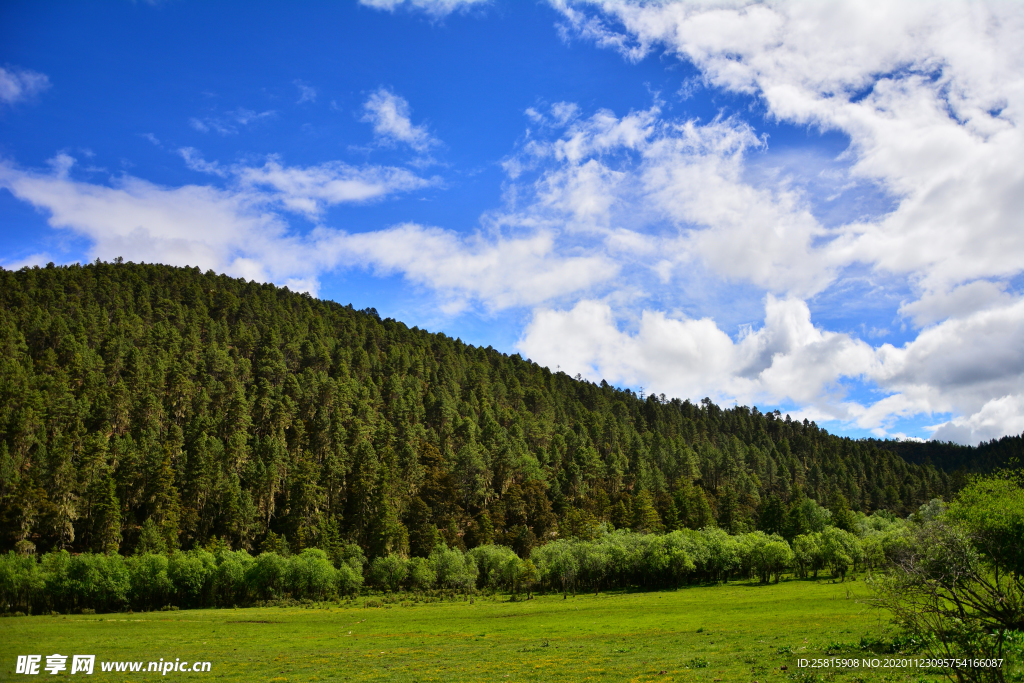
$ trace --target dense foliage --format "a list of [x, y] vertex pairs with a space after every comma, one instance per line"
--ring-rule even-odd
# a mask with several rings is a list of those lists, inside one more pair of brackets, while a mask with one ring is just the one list
[[357, 592], [365, 585], [379, 591], [509, 592], [514, 595], [539, 589], [574, 593], [579, 590], [676, 588], [684, 584], [721, 582], [736, 578], [778, 582], [783, 571], [805, 577], [829, 570], [834, 577], [845, 578], [849, 569], [868, 569], [885, 563], [904, 549], [918, 513], [910, 522], [880, 512], [873, 516], [855, 515], [855, 533], [828, 526], [796, 537], [791, 545], [784, 538], [759, 531], [730, 535], [715, 526], [698, 531], [686, 529], [663, 534], [613, 530], [602, 524], [591, 538], [561, 538], [534, 548], [529, 559], [520, 558], [510, 547], [488, 543], [465, 551], [437, 544], [427, 558], [391, 554], [378, 556], [369, 563], [355, 543], [340, 547], [333, 555], [312, 547], [290, 556], [286, 548], [253, 556], [243, 550], [232, 551], [219, 541], [207, 548], [161, 554], [147, 552], [125, 558], [118, 554], [50, 552], [38, 557], [10, 552], [0, 556], [0, 613], [95, 610], [105, 611], [254, 605], [270, 601], [339, 599]]
[[935, 496], [948, 496], [963, 479], [929, 464], [911, 464], [878, 443], [839, 438], [805, 422], [744, 407], [723, 410], [706, 399], [697, 404], [585, 382], [511, 356], [313, 297], [194, 269], [117, 262], [0, 272], [0, 549], [42, 553], [55, 550], [150, 555], [202, 549], [217, 539], [235, 550], [281, 554], [319, 547], [330, 558], [356, 543], [371, 560], [389, 555], [427, 557], [440, 545], [462, 550], [499, 543], [528, 558], [532, 548], [557, 538], [593, 538], [601, 526], [654, 532], [718, 527], [732, 534], [761, 531], [791, 539], [821, 530], [823, 514], [840, 530], [851, 531], [856, 513], [885, 509], [904, 516]]
[[236, 606], [286, 598], [297, 600], [323, 600], [357, 592], [363, 583], [361, 554], [334, 565], [322, 550], [312, 548], [286, 558], [273, 553], [264, 553], [254, 558], [246, 552], [221, 548], [212, 552], [204, 549], [176, 552], [170, 555], [146, 553], [125, 558], [117, 554], [87, 553], [72, 555], [65, 550], [45, 554], [39, 559], [10, 552], [0, 558], [0, 612], [46, 612], [149, 610], [171, 606], [185, 608]]
[[[919, 639], [931, 656], [937, 657], [1012, 660], [1019, 666], [1024, 664], [1024, 474], [1018, 469], [1003, 471], [989, 477], [977, 477], [957, 495], [946, 509], [940, 508], [916, 525], [893, 557], [893, 570], [874, 580], [878, 602], [892, 613], [895, 622]], [[951, 667], [958, 681], [1001, 681], [1009, 679], [1004, 668], [980, 668], [957, 665]]]

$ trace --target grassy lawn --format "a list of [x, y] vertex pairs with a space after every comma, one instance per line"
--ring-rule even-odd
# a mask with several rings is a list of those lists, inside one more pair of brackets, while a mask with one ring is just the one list
[[[886, 618], [862, 602], [869, 592], [861, 581], [839, 584], [792, 581], [778, 585], [734, 584], [659, 592], [590, 594], [567, 599], [551, 595], [514, 603], [502, 598], [461, 601], [364, 607], [365, 597], [346, 607], [233, 609], [98, 615], [16, 617], [0, 619], [0, 680], [33, 680], [14, 674], [16, 655], [51, 654], [97, 654], [95, 679], [117, 681], [186, 678], [240, 681], [762, 681], [794, 679], [794, 656], [822, 654], [835, 643], [857, 644], [862, 636], [880, 637], [886, 629]], [[212, 661], [211, 673], [126, 674], [100, 672], [100, 660], [156, 660], [160, 658]], [[883, 673], [836, 674], [836, 681], [883, 680]], [[922, 680], [919, 673], [905, 679]]]

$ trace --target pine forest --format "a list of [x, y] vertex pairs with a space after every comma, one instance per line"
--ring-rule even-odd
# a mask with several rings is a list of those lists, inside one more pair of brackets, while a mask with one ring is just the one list
[[640, 532], [717, 528], [734, 535], [758, 530], [790, 540], [813, 529], [815, 513], [827, 515], [833, 527], [852, 529], [856, 515], [883, 511], [902, 518], [936, 497], [948, 498], [965, 485], [970, 471], [993, 468], [1021, 455], [1021, 436], [977, 446], [842, 439], [809, 422], [742, 406], [724, 410], [711, 402], [642, 394], [553, 372], [518, 356], [471, 345], [363, 311], [279, 288], [192, 269], [120, 262], [0, 271], [0, 550], [24, 555], [59, 551], [136, 555], [213, 547], [286, 554], [317, 548], [332, 556], [357, 549], [368, 557], [426, 557], [442, 546], [463, 551], [493, 544], [510, 547], [521, 557], [558, 538], [594, 538], [598, 529]]

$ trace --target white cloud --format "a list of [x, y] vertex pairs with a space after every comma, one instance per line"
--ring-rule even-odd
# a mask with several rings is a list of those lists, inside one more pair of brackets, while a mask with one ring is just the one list
[[380, 88], [371, 94], [364, 106], [364, 115], [361, 120], [373, 125], [375, 136], [383, 142], [392, 144], [397, 143], [404, 143], [416, 151], [422, 153], [440, 143], [431, 136], [426, 127], [412, 124], [410, 117], [411, 112], [408, 102], [403, 98], [384, 88]]
[[339, 162], [330, 162], [316, 166], [303, 168], [282, 166], [276, 159], [271, 158], [261, 167], [239, 167], [235, 169], [237, 180], [245, 187], [262, 188], [270, 191], [275, 199], [289, 210], [315, 217], [323, 213], [326, 207], [337, 204], [369, 201], [391, 194], [424, 188], [437, 183], [439, 179], [427, 180], [401, 168], [376, 166], [355, 167]]
[[935, 440], [972, 444], [999, 438], [1007, 434], [1024, 434], [1024, 394], [1016, 394], [993, 399], [985, 404], [978, 412], [966, 417], [959, 417], [937, 426], [932, 436]]
[[974, 412], [990, 399], [1019, 391], [1024, 384], [1024, 298], [1016, 297], [1007, 305], [983, 310], [961, 318], [951, 318], [924, 330], [911, 342], [899, 349], [885, 343], [877, 351], [882, 365], [875, 376], [880, 384], [926, 399], [935, 412], [954, 409]]
[[47, 161], [53, 170], [54, 175], [59, 178], [67, 178], [71, 168], [76, 164], [76, 160], [64, 151], [56, 155]]
[[43, 252], [31, 254], [20, 258], [1, 261], [0, 266], [7, 270], [11, 271], [18, 270], [24, 267], [41, 266], [55, 260], [49, 253]]
[[0, 184], [17, 197], [49, 212], [49, 224], [56, 228], [70, 229], [92, 240], [92, 255], [110, 259], [119, 255], [132, 260], [198, 266], [204, 269], [210, 268], [248, 278], [263, 280], [282, 278], [298, 267], [299, 257], [282, 221], [276, 216], [262, 210], [257, 197], [204, 186], [163, 187], [136, 178], [124, 177], [107, 186], [77, 181], [60, 174], [42, 174], [20, 170], [7, 164], [0, 164]]
[[340, 267], [369, 268], [381, 274], [399, 273], [411, 282], [443, 293], [445, 310], [452, 313], [478, 303], [491, 310], [532, 305], [577, 292], [616, 275], [617, 265], [599, 256], [563, 256], [552, 234], [540, 230], [508, 237], [492, 234], [460, 235], [449, 230], [410, 224], [355, 234], [320, 226], [304, 236], [292, 230], [280, 209], [316, 217], [326, 205], [367, 200], [429, 183], [401, 169], [374, 167], [356, 169], [338, 162], [305, 168], [284, 166], [273, 157], [260, 167], [237, 165], [226, 167], [204, 161], [195, 149], [184, 149], [182, 155], [189, 166], [230, 180], [227, 189], [204, 185], [166, 187], [128, 176], [113, 179], [109, 186], [69, 178], [70, 156], [57, 156], [52, 173], [32, 172], [0, 162], [0, 186], [49, 214], [48, 222], [55, 228], [71, 230], [92, 242], [90, 257], [109, 259], [120, 256], [130, 260], [197, 266], [260, 281], [270, 281], [315, 293], [320, 273]]
[[235, 164], [227, 167], [215, 162], [207, 162], [196, 149], [189, 147], [178, 150], [187, 166], [193, 170], [233, 180], [237, 189], [259, 195], [265, 201], [278, 203], [286, 209], [315, 219], [321, 216], [328, 207], [339, 204], [371, 201], [392, 194], [411, 191], [439, 184], [440, 178], [425, 179], [405, 169], [394, 167], [364, 165], [357, 167], [336, 161], [309, 167], [284, 166], [276, 156], [270, 156], [262, 166]]
[[191, 147], [186, 147], [178, 150], [188, 168], [194, 171], [215, 175], [223, 178], [228, 176], [228, 171], [216, 162], [207, 162], [203, 157], [200, 151]]
[[18, 102], [29, 99], [50, 87], [49, 77], [44, 74], [32, 70], [9, 66], [0, 68], [0, 104], [12, 105]]
[[917, 300], [904, 303], [899, 310], [900, 315], [911, 318], [917, 327], [922, 327], [951, 318], [962, 318], [976, 312], [998, 307], [1007, 307], [1013, 304], [1014, 296], [1006, 292], [1006, 284], [982, 280], [978, 280], [940, 292], [927, 291]]
[[[801, 414], [817, 420], [837, 420], [883, 435], [896, 417], [954, 412], [971, 418], [957, 418], [936, 428], [936, 438], [954, 438], [970, 442], [1021, 431], [1022, 410], [1019, 399], [990, 399], [1012, 395], [1024, 384], [1024, 299], [1006, 308], [978, 313], [963, 320], [951, 320], [926, 331], [900, 349], [888, 344], [876, 348], [848, 335], [815, 328], [807, 304], [797, 299], [779, 299], [767, 295], [763, 327], [732, 340], [711, 318], [691, 319], [670, 316], [660, 311], [643, 310], [634, 332], [621, 329], [611, 306], [603, 301], [583, 300], [568, 310], [537, 310], [518, 345], [522, 353], [543, 364], [558, 365], [594, 380], [648, 387], [648, 391], [694, 398], [707, 395], [719, 401], [761, 405], [793, 402], [802, 406]], [[867, 406], [847, 399], [843, 387], [844, 381], [874, 382], [887, 396]], [[965, 424], [978, 433], [966, 440]], [[997, 426], [998, 416], [1011, 416]]]
[[296, 104], [302, 104], [306, 102], [312, 103], [316, 101], [317, 95], [317, 89], [299, 80], [295, 80], [294, 84], [298, 89], [300, 93], [299, 99], [296, 102]]
[[[594, 373], [670, 382], [689, 397], [701, 387], [718, 398], [793, 400], [816, 412], [884, 433], [897, 417], [952, 412], [956, 417], [940, 429], [972, 438], [1020, 430], [1004, 406], [1024, 385], [1021, 293], [1014, 283], [1024, 268], [1024, 165], [1024, 71], [1024, 5], [995, 2], [896, 3], [854, 0], [824, 3], [718, 1], [649, 3], [614, 0], [549, 0], [564, 18], [564, 36], [584, 38], [636, 61], [658, 50], [697, 66], [703, 86], [751, 96], [777, 121], [847, 135], [850, 148], [822, 168], [820, 187], [831, 186], [829, 228], [822, 225], [810, 201], [815, 188], [792, 174], [799, 162], [775, 172], [750, 120], [670, 121], [654, 108], [634, 139], [601, 146], [599, 117], [573, 120], [555, 143], [531, 139], [507, 165], [519, 215], [564, 213], [569, 229], [636, 233], [635, 241], [654, 245], [646, 257], [661, 293], [652, 285], [635, 335], [617, 331], [632, 319], [627, 306], [611, 306], [597, 318], [581, 310], [539, 312], [523, 340], [564, 366], [570, 365], [547, 330], [572, 318], [610, 335], [608, 344], [588, 347], [602, 336], [577, 330], [567, 354], [588, 349]], [[821, 331], [818, 339], [777, 355], [755, 374], [739, 360], [753, 342], [795, 327], [770, 322], [778, 302], [825, 294], [832, 300], [870, 310], [871, 300], [844, 301], [845, 292], [864, 291], [851, 274], [880, 294], [895, 285], [904, 299], [897, 313], [922, 331], [902, 347], [873, 347], [848, 335]], [[697, 321], [659, 311], [686, 304], [666, 288], [677, 282], [686, 291], [697, 263], [702, 275], [772, 293], [761, 332], [733, 340], [710, 319]], [[876, 188], [893, 207], [866, 214], [853, 201], [842, 218], [844, 194], [852, 188]], [[885, 397], [868, 403], [845, 400], [834, 388], [849, 379], [877, 387]], [[672, 329], [713, 361], [698, 371], [662, 330]], [[549, 127], [556, 116], [533, 111], [532, 122]], [[606, 351], [618, 344], [633, 362]]]
[[634, 333], [620, 329], [611, 306], [601, 301], [583, 300], [567, 311], [538, 310], [518, 346], [530, 358], [553, 366], [556, 362], [596, 380], [602, 379], [677, 396], [711, 396], [719, 400], [749, 403], [777, 402], [785, 398], [813, 405], [833, 391], [840, 377], [860, 377], [877, 366], [872, 349], [865, 343], [842, 334], [825, 331], [812, 326], [807, 305], [798, 299], [778, 299], [769, 294], [766, 299], [764, 325], [760, 330], [747, 332], [734, 342], [711, 318], [691, 319], [670, 316], [661, 311], [643, 310]]
[[618, 272], [618, 265], [602, 256], [564, 256], [559, 253], [553, 235], [544, 231], [517, 237], [487, 236], [480, 234], [465, 237], [448, 230], [408, 223], [383, 230], [356, 234], [322, 232], [317, 235], [317, 250], [329, 263], [368, 264], [381, 274], [400, 273], [413, 282], [443, 293], [447, 300], [446, 307], [450, 313], [458, 312], [472, 301], [479, 301], [492, 310], [533, 305], [589, 289], [597, 283], [613, 278]]
[[1024, 211], [1024, 141], [1022, 109], [1024, 102], [1024, 12], [1018, 3], [904, 3], [851, 1], [827, 3], [745, 2], [663, 3], [551, 0], [577, 32], [636, 59], [659, 47], [697, 66], [712, 86], [757, 96], [777, 120], [841, 131], [850, 136], [851, 175], [878, 183], [899, 200], [898, 209], [876, 221], [849, 223], [828, 250], [831, 263], [864, 263], [891, 273], [909, 276], [928, 291], [941, 292], [976, 278], [1009, 277], [1020, 272], [1024, 257], [1024, 231], [1019, 230], [1019, 217]]
[[464, 11], [475, 6], [480, 6], [487, 4], [490, 0], [359, 0], [360, 4], [377, 9], [392, 12], [399, 8], [405, 8], [423, 11], [436, 17], [442, 17], [457, 11]]
[[197, 131], [205, 133], [213, 131], [225, 136], [237, 134], [241, 127], [247, 127], [251, 125], [263, 123], [277, 117], [277, 112], [273, 110], [258, 112], [241, 107], [232, 111], [219, 115], [200, 118], [194, 117], [189, 119], [190, 126]]
[[[785, 187], [751, 186], [744, 177], [746, 157], [765, 148], [750, 126], [736, 118], [706, 122], [665, 119], [658, 106], [619, 117], [605, 110], [585, 119], [574, 116], [555, 140], [532, 139], [504, 164], [511, 178], [518, 182], [516, 197], [519, 215], [564, 225], [567, 231], [607, 235], [606, 247], [615, 251], [627, 242], [646, 243], [644, 257], [656, 250], [661, 257], [655, 267], [662, 283], [697, 262], [730, 279], [746, 280], [775, 293], [805, 296], [821, 291], [833, 280], [835, 268], [816, 241], [829, 236], [810, 212], [800, 194]], [[548, 124], [564, 119], [557, 110], [550, 119], [533, 112]], [[531, 184], [529, 171], [539, 171]]]
[[313, 242], [292, 232], [286, 219], [275, 210], [279, 207], [316, 217], [325, 206], [345, 202], [358, 202], [428, 184], [403, 170], [377, 167], [358, 169], [340, 164], [326, 164], [311, 168], [285, 167], [273, 158], [260, 167], [234, 166], [226, 168], [204, 161], [194, 149], [181, 150], [190, 167], [234, 180], [228, 189], [199, 184], [168, 188], [129, 176], [113, 179], [110, 186], [74, 180], [68, 176], [74, 160], [64, 153], [52, 159], [53, 173], [37, 173], [0, 162], [0, 185], [18, 198], [48, 212], [51, 227], [69, 229], [91, 240], [91, 255], [109, 259], [120, 255], [130, 260], [197, 266], [259, 281], [272, 281], [315, 291], [318, 273], [336, 264], [325, 262]]

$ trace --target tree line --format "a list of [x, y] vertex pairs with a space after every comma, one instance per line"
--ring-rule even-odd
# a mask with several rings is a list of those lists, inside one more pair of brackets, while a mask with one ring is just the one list
[[[913, 457], [915, 444], [890, 444], [836, 437], [810, 422], [742, 406], [724, 410], [707, 399], [697, 402], [643, 394], [554, 372], [513, 354], [476, 347], [363, 311], [275, 287], [193, 269], [120, 262], [0, 271], [0, 549], [25, 555], [57, 552], [165, 556], [220, 545], [255, 556], [319, 549], [329, 556], [340, 547], [357, 546], [369, 560], [389, 556], [429, 558], [436, 548], [464, 550], [502, 544], [525, 560], [535, 548], [560, 539], [585, 539], [599, 528], [662, 533], [716, 527], [731, 535], [762, 532], [789, 540], [809, 533], [809, 509], [829, 512], [834, 527], [852, 534], [855, 515], [883, 510], [904, 517], [932, 498], [949, 496], [966, 483], [964, 468], [953, 472]], [[974, 449], [946, 444], [944, 462], [985, 462], [1021, 451], [1019, 436]]]
[[902, 550], [913, 525], [928, 517], [938, 502], [927, 505], [908, 522], [886, 513], [855, 516], [856, 534], [828, 525], [796, 537], [791, 543], [781, 536], [757, 531], [732, 535], [717, 527], [657, 534], [618, 529], [603, 524], [586, 537], [561, 538], [534, 548], [528, 558], [522, 558], [511, 548], [490, 543], [464, 551], [438, 544], [427, 558], [390, 554], [367, 560], [359, 545], [348, 543], [326, 551], [312, 547], [292, 555], [286, 546], [254, 556], [243, 550], [233, 551], [220, 541], [210, 547], [169, 553], [144, 552], [133, 556], [56, 550], [38, 556], [8, 552], [0, 557], [0, 613], [110, 611], [243, 606], [286, 600], [337, 600], [358, 594], [363, 588], [384, 591], [506, 592], [514, 596], [539, 590], [568, 593], [635, 588], [651, 590], [740, 579], [779, 580], [783, 573], [817, 577], [819, 570], [844, 579], [848, 571], [882, 566]]

